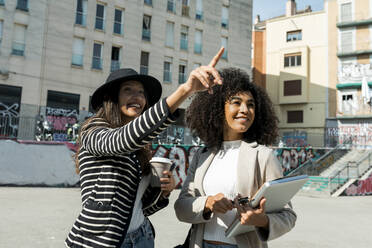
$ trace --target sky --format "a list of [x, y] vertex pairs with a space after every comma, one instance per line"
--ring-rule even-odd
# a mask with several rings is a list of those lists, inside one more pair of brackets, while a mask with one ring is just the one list
[[[261, 21], [267, 19], [285, 14], [285, 9], [287, 0], [253, 0], [253, 21], [258, 13], [260, 16]], [[297, 10], [303, 10], [307, 5], [311, 5], [312, 11], [316, 11], [323, 10], [324, 8], [324, 0], [296, 0], [297, 8]]]

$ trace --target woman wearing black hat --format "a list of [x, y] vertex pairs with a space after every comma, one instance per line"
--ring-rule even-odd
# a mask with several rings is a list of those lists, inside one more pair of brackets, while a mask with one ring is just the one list
[[149, 166], [150, 150], [147, 148], [153, 138], [167, 128], [177, 117], [177, 109], [184, 100], [195, 92], [211, 89], [214, 84], [221, 84], [222, 80], [214, 67], [225, 49], [221, 48], [208, 66], [202, 66], [192, 71], [186, 83], [179, 86], [177, 90], [168, 97], [159, 101], [162, 90], [160, 82], [151, 76], [137, 74], [133, 69], [121, 69], [111, 73], [105, 83], [94, 92], [90, 103], [97, 113], [82, 125], [76, 162], [79, 170], [82, 202], [82, 209], [65, 242], [67, 247], [126, 247], [149, 248], [154, 247], [154, 233], [147, 217], [168, 205], [168, 197], [175, 185], [171, 172], [165, 172], [169, 177], [161, 179], [162, 184], [161, 188], [152, 187], [149, 183]]

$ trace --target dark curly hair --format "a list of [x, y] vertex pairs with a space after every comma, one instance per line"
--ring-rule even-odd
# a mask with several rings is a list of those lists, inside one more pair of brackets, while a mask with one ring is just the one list
[[278, 136], [278, 119], [274, 111], [273, 105], [266, 91], [257, 85], [250, 81], [249, 75], [243, 70], [236, 68], [225, 68], [219, 71], [223, 81], [223, 85], [214, 85], [212, 95], [205, 91], [197, 93], [186, 111], [186, 121], [187, 125], [195, 135], [199, 136], [204, 143], [209, 147], [214, 148], [220, 148], [223, 141], [223, 130], [225, 114], [224, 109], [225, 103], [233, 96], [240, 92], [249, 91], [253, 96], [255, 103], [255, 118], [253, 123], [249, 129], [244, 133], [244, 140], [250, 142], [256, 141], [260, 144], [269, 145], [275, 142]]

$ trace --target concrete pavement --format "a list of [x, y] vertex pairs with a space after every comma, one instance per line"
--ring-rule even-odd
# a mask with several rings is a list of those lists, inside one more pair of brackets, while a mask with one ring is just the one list
[[[0, 187], [0, 248], [7, 248], [55, 248], [64, 247], [63, 242], [80, 209], [80, 190], [76, 188], [42, 188]], [[362, 248], [372, 247], [372, 196], [359, 197], [315, 198], [300, 196], [296, 196], [293, 201], [294, 208], [298, 215], [298, 219], [295, 228], [289, 233], [269, 243], [270, 248], [298, 247], [305, 248], [315, 247], [326, 248], [334, 247], [343, 248], [355, 247]], [[173, 208], [173, 204], [179, 192], [178, 190], [172, 194], [170, 206], [150, 218], [156, 229], [156, 248], [163, 248], [173, 247], [183, 242], [190, 224], [181, 223], [176, 219]]]

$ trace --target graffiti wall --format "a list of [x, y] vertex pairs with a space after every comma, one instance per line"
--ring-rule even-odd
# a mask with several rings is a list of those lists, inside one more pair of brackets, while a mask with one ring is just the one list
[[341, 195], [342, 196], [361, 196], [372, 195], [372, 173], [367, 179], [363, 180], [358, 180], [349, 186]]
[[315, 160], [319, 158], [326, 153], [330, 149], [323, 149], [319, 148], [317, 149], [310, 147], [295, 147], [289, 148], [285, 147], [287, 148], [279, 148], [275, 149], [275, 153], [282, 166], [283, 171], [284, 175], [288, 174], [288, 173], [297, 168], [302, 164], [303, 164], [309, 160]]
[[78, 112], [75, 110], [69, 110], [60, 108], [56, 108], [46, 107], [46, 124], [44, 124], [44, 132], [49, 133], [50, 135], [50, 140], [57, 141], [63, 141], [72, 140], [76, 137], [78, 129], [75, 124], [77, 124], [78, 116]]
[[371, 145], [372, 143], [372, 120], [361, 120], [356, 119], [352, 120], [345, 121], [333, 120], [327, 120], [326, 137], [326, 146], [333, 146], [336, 144], [344, 144], [347, 140], [347, 142], [351, 142], [352, 145], [362, 146]]
[[8, 104], [7, 104], [0, 102], [0, 137], [17, 137], [18, 128], [19, 116], [20, 107], [18, 103]]
[[177, 188], [181, 187], [186, 177], [188, 168], [196, 151], [199, 149], [199, 146], [192, 146], [170, 145], [159, 145], [153, 144], [152, 147], [153, 156], [159, 157], [163, 157], [171, 159], [174, 163], [173, 174], [175, 178]]
[[[152, 148], [153, 156], [159, 157], [163, 157], [171, 159], [175, 164], [173, 173], [175, 177], [177, 187], [181, 187], [186, 177], [188, 168], [196, 151], [201, 147], [199, 146], [165, 145], [152, 144]], [[294, 169], [298, 167], [309, 160], [315, 160], [319, 158], [326, 153], [330, 149], [315, 149], [311, 147], [295, 147], [293, 148], [274, 148], [274, 152], [282, 165], [283, 171], [285, 175]]]
[[283, 141], [286, 147], [295, 147], [299, 146], [302, 147], [308, 145], [307, 139], [308, 137], [306, 136], [308, 136], [306, 131], [296, 131], [292, 132], [284, 132], [283, 135]]

